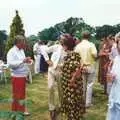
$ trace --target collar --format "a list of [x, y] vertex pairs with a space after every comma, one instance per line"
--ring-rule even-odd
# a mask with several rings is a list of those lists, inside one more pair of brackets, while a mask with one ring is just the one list
[[14, 48], [19, 51], [23, 50], [21, 49], [19, 49], [15, 44], [14, 47]]
[[84, 39], [81, 41], [88, 41], [88, 39]]

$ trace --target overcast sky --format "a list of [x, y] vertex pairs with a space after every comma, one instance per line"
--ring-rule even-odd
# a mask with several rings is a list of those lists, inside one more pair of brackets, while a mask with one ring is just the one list
[[51, 26], [53, 26], [57, 23], [65, 21], [68, 18], [72, 16], [73, 17], [82, 17], [85, 21], [87, 23], [93, 26], [96, 26], [106, 24], [114, 25], [120, 23], [120, 0], [1, 0], [0, 3], [0, 30], [6, 29], [5, 30], [9, 31], [9, 27], [15, 14], [15, 10], [17, 9], [18, 10], [24, 24], [24, 28], [26, 32], [26, 35], [37, 34], [39, 30], [40, 31]]

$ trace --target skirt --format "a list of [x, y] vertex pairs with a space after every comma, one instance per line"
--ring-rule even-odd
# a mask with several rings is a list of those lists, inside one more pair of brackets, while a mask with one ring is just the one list
[[25, 85], [26, 81], [26, 77], [16, 77], [12, 76], [11, 81], [12, 79], [12, 100], [13, 98], [12, 105], [12, 111], [18, 111], [25, 112], [25, 106], [23, 101], [23, 104], [20, 104], [20, 100], [24, 100], [25, 98], [25, 89], [26, 83]]

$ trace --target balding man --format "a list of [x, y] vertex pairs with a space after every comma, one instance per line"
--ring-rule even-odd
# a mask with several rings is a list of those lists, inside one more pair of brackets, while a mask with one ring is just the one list
[[85, 100], [86, 98], [86, 105], [88, 108], [91, 104], [92, 100], [92, 90], [93, 82], [95, 79], [95, 59], [97, 56], [97, 51], [95, 45], [91, 42], [87, 40], [90, 38], [90, 33], [88, 31], [84, 31], [83, 33], [82, 31], [82, 41], [76, 46], [75, 51], [76, 52], [80, 54], [81, 58], [81, 62], [83, 65], [84, 67], [85, 65], [84, 83], [84, 88], [88, 88], [84, 91], [86, 91], [85, 96], [86, 96]]
[[25, 57], [25, 54], [23, 48], [24, 50], [25, 44], [25, 37], [21, 35], [18, 35], [15, 37], [14, 46], [8, 51], [7, 56], [7, 62], [10, 68], [11, 72], [12, 88], [12, 96], [13, 100], [12, 105], [12, 111], [19, 111], [24, 112], [25, 115], [27, 115], [30, 113], [26, 112], [25, 106], [22, 104], [20, 104], [20, 100], [25, 100], [25, 88], [26, 78], [28, 74], [28, 68], [27, 63], [30, 63], [31, 61], [30, 57]]

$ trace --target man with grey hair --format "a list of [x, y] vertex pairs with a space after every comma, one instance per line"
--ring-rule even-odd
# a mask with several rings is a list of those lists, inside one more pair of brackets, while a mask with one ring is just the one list
[[27, 112], [24, 104], [20, 104], [20, 100], [25, 100], [25, 92], [26, 82], [26, 78], [28, 74], [28, 68], [27, 63], [33, 62], [32, 61], [30, 57], [25, 57], [24, 49], [25, 47], [25, 37], [21, 35], [18, 35], [15, 37], [14, 46], [8, 51], [7, 56], [7, 62], [10, 68], [11, 74], [12, 78], [11, 76], [12, 86], [12, 100], [13, 98], [12, 105], [12, 111], [19, 111], [24, 112], [25, 116], [26, 115], [30, 114]]

